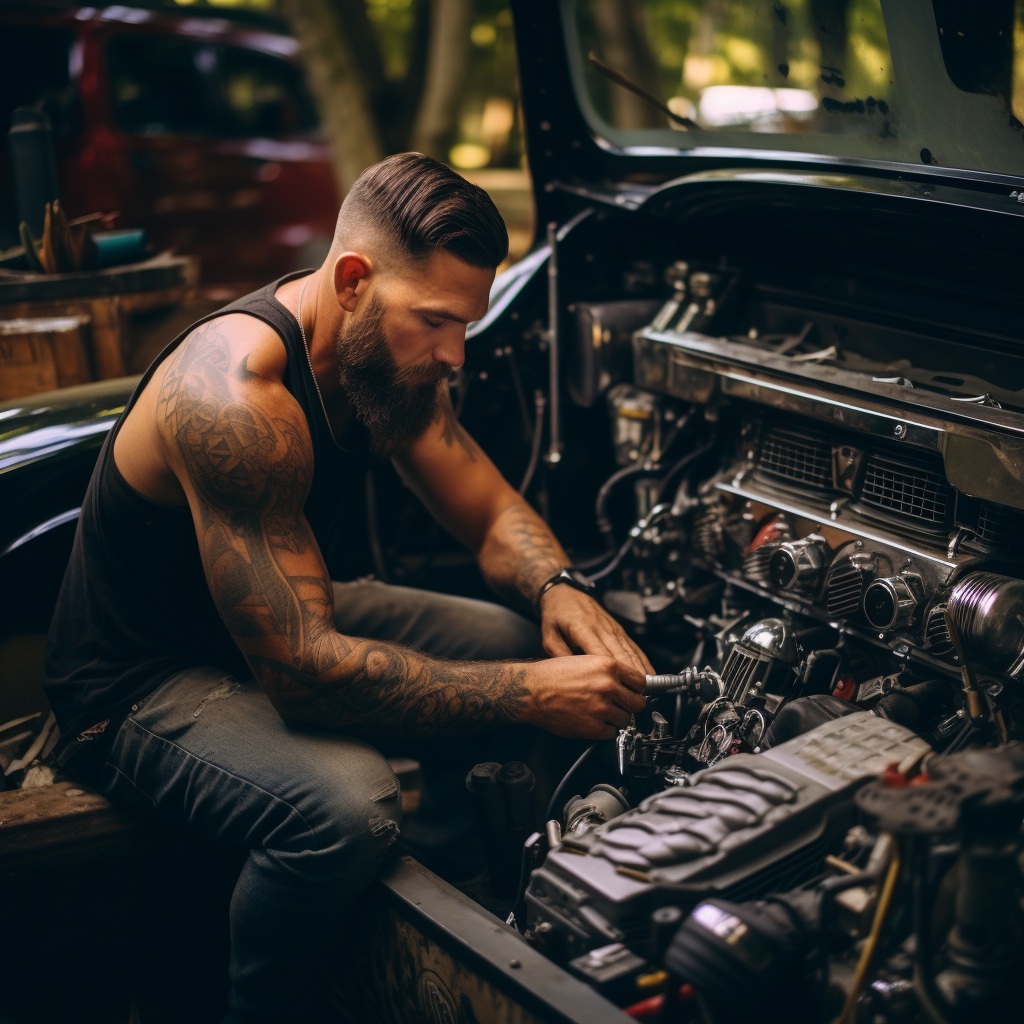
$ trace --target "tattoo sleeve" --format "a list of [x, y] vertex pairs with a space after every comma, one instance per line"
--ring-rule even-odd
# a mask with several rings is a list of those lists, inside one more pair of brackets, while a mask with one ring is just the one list
[[[334, 627], [333, 585], [303, 511], [314, 469], [308, 430], [300, 410], [289, 399], [279, 402], [281, 415], [270, 415], [244, 357], [236, 359], [216, 320], [195, 330], [168, 360], [161, 384], [157, 413], [161, 431], [177, 447], [194, 496], [193, 515], [207, 580], [217, 608], [259, 682], [286, 720], [368, 734], [438, 735], [472, 732], [518, 720], [528, 701], [524, 666], [501, 662], [445, 662], [395, 644], [343, 637]], [[452, 442], [473, 445], [454, 425]]]
[[532, 607], [543, 584], [568, 564], [568, 558], [548, 526], [526, 502], [518, 502], [501, 513], [491, 531], [491, 536], [480, 557], [481, 567], [491, 586], [510, 597], [520, 597]]

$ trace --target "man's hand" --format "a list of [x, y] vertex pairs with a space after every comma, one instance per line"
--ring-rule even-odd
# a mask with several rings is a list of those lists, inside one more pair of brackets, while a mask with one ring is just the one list
[[645, 675], [654, 675], [654, 670], [643, 651], [626, 635], [626, 631], [590, 596], [563, 583], [553, 587], [540, 599], [541, 633], [545, 651], [554, 659], [577, 653], [604, 655]]
[[527, 667], [525, 686], [530, 695], [519, 720], [536, 725], [559, 736], [611, 740], [619, 729], [628, 726], [631, 716], [644, 708], [644, 671], [624, 666], [620, 660], [611, 657], [580, 656], [571, 658], [557, 658], [531, 663]]
[[[542, 585], [571, 561], [545, 521], [501, 476], [494, 465], [458, 424], [448, 399], [441, 406], [436, 424], [394, 460], [400, 472], [441, 524], [470, 548], [477, 558], [485, 579], [496, 592], [525, 609], [532, 608]], [[541, 599], [543, 643], [548, 654], [557, 657], [578, 653], [615, 658], [621, 665], [645, 674], [654, 672], [649, 662], [616, 621], [594, 600], [564, 584], [550, 588]]]

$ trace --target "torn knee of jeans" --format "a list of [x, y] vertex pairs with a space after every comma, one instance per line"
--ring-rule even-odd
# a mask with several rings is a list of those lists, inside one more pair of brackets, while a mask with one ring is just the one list
[[374, 837], [385, 839], [389, 846], [398, 838], [399, 832], [399, 824], [390, 818], [378, 817], [370, 818], [369, 824], [371, 833]]
[[241, 690], [241, 684], [233, 678], [223, 682], [215, 689], [205, 696], [196, 708], [193, 714], [193, 718], [198, 718], [204, 709], [210, 704], [216, 701], [225, 700]]
[[400, 797], [401, 793], [400, 786], [397, 779], [390, 782], [371, 797], [374, 803], [382, 803]]

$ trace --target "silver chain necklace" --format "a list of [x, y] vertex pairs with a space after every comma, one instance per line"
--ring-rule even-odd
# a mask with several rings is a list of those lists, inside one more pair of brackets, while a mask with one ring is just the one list
[[335, 437], [313, 366], [310, 352], [303, 325], [301, 314], [301, 307], [302, 299], [306, 285], [313, 275], [309, 275], [303, 282], [300, 288], [298, 299], [296, 316], [304, 349], [307, 356], [307, 360], [313, 381], [330, 435], [335, 445], [340, 447]]

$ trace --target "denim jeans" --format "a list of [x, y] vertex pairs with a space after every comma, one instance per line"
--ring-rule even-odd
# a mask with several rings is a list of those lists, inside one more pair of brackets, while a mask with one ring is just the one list
[[[326, 962], [346, 924], [345, 909], [374, 876], [400, 831], [401, 797], [398, 782], [378, 746], [424, 759], [426, 848], [457, 844], [469, 828], [463, 779], [474, 761], [521, 745], [525, 730], [506, 730], [460, 743], [389, 741], [376, 746], [335, 732], [294, 729], [286, 725], [253, 681], [233, 678], [214, 668], [197, 666], [174, 676], [136, 706], [118, 731], [96, 784], [113, 801], [149, 809], [209, 839], [245, 847], [250, 851], [231, 898], [230, 1012], [225, 1022], [303, 1022], [317, 1019]], [[524, 658], [542, 656], [538, 627], [510, 611], [494, 604], [365, 581], [335, 585], [336, 625], [343, 634], [400, 641], [440, 657], [467, 659]], [[453, 803], [455, 826], [442, 827], [445, 805]]]

